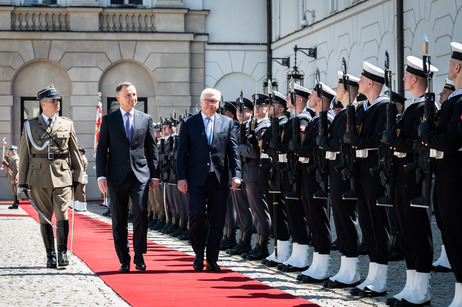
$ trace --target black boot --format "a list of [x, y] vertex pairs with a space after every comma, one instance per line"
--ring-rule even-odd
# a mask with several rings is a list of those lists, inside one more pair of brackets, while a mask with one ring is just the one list
[[226, 227], [225, 228], [224, 234], [223, 238], [220, 243], [220, 250], [227, 250], [232, 248], [237, 244], [236, 237], [236, 231], [237, 230]]
[[173, 218], [172, 220], [172, 224], [164, 231], [162, 232], [165, 234], [170, 234], [176, 231], [179, 227], [179, 219], [177, 218]]
[[47, 268], [55, 268], [57, 267], [56, 258], [56, 254], [55, 250], [54, 241], [53, 229], [51, 225], [47, 224], [40, 224], [40, 229], [42, 237], [43, 240], [45, 245], [47, 256]]
[[17, 195], [15, 195], [13, 196], [14, 200], [14, 201], [12, 205], [7, 208], [9, 209], [18, 209], [18, 204], [19, 204]]
[[259, 235], [257, 237], [257, 242], [256, 246], [253, 250], [252, 252], [248, 253], [245, 259], [250, 260], [261, 260], [269, 256], [268, 246], [268, 242], [269, 238]]
[[63, 220], [61, 221], [57, 221], [57, 232], [56, 230], [57, 235], [58, 255], [58, 265], [61, 266], [65, 266], [69, 265], [69, 261], [67, 257], [67, 245], [69, 229], [69, 221], [67, 220]]
[[157, 221], [158, 220], [154, 219], [154, 213], [151, 211], [148, 215], [148, 228], [155, 224]]
[[163, 217], [159, 217], [157, 223], [150, 228], [152, 230], [158, 230], [162, 229], [165, 225], [165, 220], [166, 220], [165, 216], [161, 216]]
[[240, 255], [249, 252], [251, 249], [251, 243], [250, 245], [251, 239], [251, 233], [241, 232], [239, 241], [234, 247], [226, 252], [230, 255]]
[[186, 230], [187, 232], [187, 221], [183, 220], [180, 219], [179, 224], [179, 228], [175, 231], [170, 234], [173, 237], [178, 237], [182, 235]]

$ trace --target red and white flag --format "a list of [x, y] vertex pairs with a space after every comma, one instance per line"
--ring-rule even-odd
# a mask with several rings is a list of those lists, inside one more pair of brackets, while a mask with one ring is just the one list
[[99, 95], [97, 107], [96, 105], [96, 120], [95, 131], [94, 148], [95, 153], [96, 151], [97, 145], [98, 145], [100, 130], [103, 114], [102, 108], [101, 97], [102, 92], [99, 92], [98, 95]]
[[[7, 144], [6, 139], [6, 137], [4, 137], [3, 140], [3, 148], [2, 157], [1, 156], [2, 160], [5, 156], [5, 148]], [[5, 168], [5, 166], [3, 165], [1, 165], [1, 170], [4, 170]]]

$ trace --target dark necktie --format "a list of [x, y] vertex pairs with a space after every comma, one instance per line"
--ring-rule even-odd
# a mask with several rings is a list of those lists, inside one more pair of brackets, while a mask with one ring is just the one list
[[125, 115], [127, 116], [127, 118], [125, 126], [128, 139], [130, 143], [131, 143], [133, 132], [133, 127], [130, 120], [131, 116], [131, 114], [127, 112]]
[[48, 118], [48, 122], [47, 131], [50, 132], [51, 130], [52, 118]]

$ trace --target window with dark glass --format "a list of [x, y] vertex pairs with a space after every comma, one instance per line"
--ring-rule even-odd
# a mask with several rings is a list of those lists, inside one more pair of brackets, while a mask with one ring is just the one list
[[[38, 116], [42, 111], [42, 109], [40, 103], [37, 99], [36, 97], [21, 97], [21, 131], [22, 131], [24, 123], [24, 121]], [[59, 116], [62, 116], [62, 107], [59, 112]]]

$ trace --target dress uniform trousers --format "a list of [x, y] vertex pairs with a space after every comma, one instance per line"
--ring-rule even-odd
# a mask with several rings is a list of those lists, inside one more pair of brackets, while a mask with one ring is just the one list
[[339, 245], [339, 252], [348, 257], [358, 257], [359, 253], [358, 249], [359, 241], [356, 225], [357, 221], [356, 201], [350, 200], [342, 200], [342, 194], [350, 190], [350, 181], [344, 181], [340, 173], [336, 171], [334, 167], [340, 164], [342, 160], [341, 155], [337, 153], [336, 160], [329, 160], [330, 192], [334, 222]]
[[360, 226], [369, 256], [371, 262], [375, 262], [379, 264], [388, 264], [388, 249], [390, 245], [389, 224], [387, 213], [385, 207], [376, 205], [376, 200], [384, 196], [384, 188], [380, 181], [379, 176], [371, 176], [370, 168], [377, 166], [378, 154], [378, 150], [369, 150], [367, 158], [357, 159], [358, 180], [360, 181], [357, 188], [358, 200], [357, 204], [358, 208]]
[[462, 258], [460, 254], [460, 247], [462, 243], [461, 237], [462, 231], [462, 194], [460, 190], [462, 186], [462, 150], [455, 153], [446, 153], [443, 159], [436, 160], [436, 166], [435, 175], [436, 177], [435, 188], [437, 195], [437, 203], [442, 221], [441, 226], [442, 237], [447, 253], [449, 261], [456, 277], [457, 282], [462, 282]]
[[308, 227], [311, 231], [314, 250], [321, 254], [329, 254], [331, 246], [331, 235], [329, 217], [330, 212], [328, 206], [327, 200], [313, 198], [314, 193], [320, 190], [320, 186], [316, 180], [315, 174], [309, 174], [304, 166], [309, 164], [301, 164], [301, 197], [304, 210], [304, 214]]
[[[286, 202], [283, 196], [284, 195], [283, 188], [281, 182], [281, 187], [279, 187], [283, 190], [278, 193], [270, 193], [268, 192], [267, 196], [269, 207], [269, 211], [271, 219], [272, 225], [277, 225], [277, 235], [276, 240], [287, 241], [290, 239], [290, 235], [286, 207]], [[287, 163], [280, 163], [280, 169], [287, 167]], [[276, 210], [276, 217], [273, 215]], [[277, 175], [280, 176], [280, 174]]]
[[[303, 245], [307, 245], [309, 242], [308, 229], [307, 225], [300, 195], [299, 196], [299, 200], [289, 199], [285, 199], [286, 204], [286, 208], [289, 228], [293, 241], [299, 244]], [[289, 182], [288, 175], [282, 174], [282, 181], [283, 191], [285, 195], [293, 190], [293, 185]], [[300, 172], [305, 171], [300, 168]], [[300, 164], [297, 162], [298, 168]], [[297, 182], [300, 183], [300, 180]]]
[[237, 221], [237, 226], [241, 232], [250, 233], [252, 232], [253, 224], [252, 215], [249, 206], [245, 189], [246, 189], [246, 183], [242, 182], [240, 186], [240, 190], [237, 190], [231, 193], [233, 201], [237, 216], [236, 223]]
[[407, 269], [416, 270], [419, 272], [429, 273], [432, 268], [433, 251], [431, 227], [429, 215], [426, 208], [410, 207], [410, 201], [415, 198], [421, 195], [421, 184], [416, 183], [414, 171], [409, 174], [405, 172], [404, 166], [413, 160], [404, 158], [395, 158], [396, 171], [394, 207], [396, 211], [398, 224], [401, 236], [400, 239], [400, 249], [403, 253], [407, 264]]
[[[257, 233], [258, 234], [264, 237], [269, 237], [270, 233], [270, 217], [268, 209], [268, 205], [266, 201], [266, 197], [264, 193], [264, 188], [258, 184], [258, 180], [252, 180], [251, 182], [247, 181], [246, 183], [245, 190], [247, 197], [252, 216], [253, 216], [256, 229]], [[243, 175], [244, 179], [249, 178], [258, 179], [259, 175], [259, 168], [257, 163], [255, 166], [252, 166], [248, 163], [243, 165]], [[253, 158], [253, 162], [257, 162]]]

